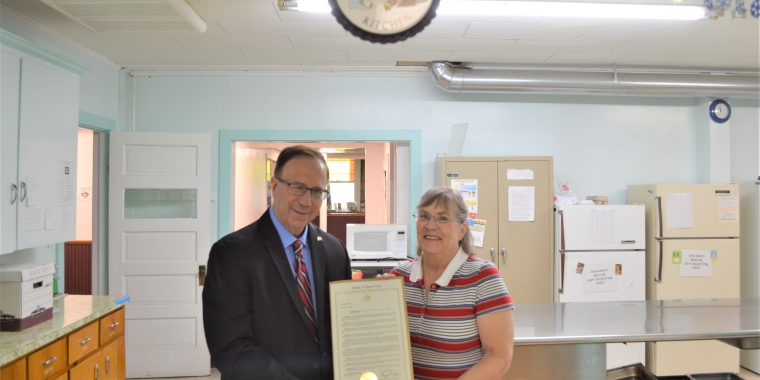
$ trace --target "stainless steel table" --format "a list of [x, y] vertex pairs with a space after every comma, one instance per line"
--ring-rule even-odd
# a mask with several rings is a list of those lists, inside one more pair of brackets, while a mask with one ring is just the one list
[[515, 349], [511, 368], [505, 379], [565, 379], [602, 380], [606, 378], [606, 343], [705, 340], [718, 340], [742, 349], [760, 349], [760, 297], [746, 298], [702, 299], [659, 301], [517, 304], [514, 312], [515, 322]]

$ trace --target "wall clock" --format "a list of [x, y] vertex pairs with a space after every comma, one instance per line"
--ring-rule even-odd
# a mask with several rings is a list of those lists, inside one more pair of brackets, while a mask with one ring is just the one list
[[709, 107], [709, 112], [711, 119], [717, 123], [723, 123], [729, 120], [731, 113], [731, 107], [725, 100], [719, 99], [712, 102]]

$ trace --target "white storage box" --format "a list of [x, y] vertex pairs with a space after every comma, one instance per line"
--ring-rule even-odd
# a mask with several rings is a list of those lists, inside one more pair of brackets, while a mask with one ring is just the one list
[[0, 318], [0, 331], [20, 331], [38, 324], [52, 318], [53, 290], [53, 276], [55, 272], [55, 264], [35, 264], [20, 266], [0, 266], [0, 309], [3, 314]]

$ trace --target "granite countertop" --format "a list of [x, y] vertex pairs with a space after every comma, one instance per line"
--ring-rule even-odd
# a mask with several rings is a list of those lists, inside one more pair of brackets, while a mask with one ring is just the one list
[[18, 332], [0, 332], [0, 367], [28, 354], [103, 316], [120, 307], [129, 300], [129, 296], [101, 296], [69, 295], [53, 301], [53, 316], [51, 320]]

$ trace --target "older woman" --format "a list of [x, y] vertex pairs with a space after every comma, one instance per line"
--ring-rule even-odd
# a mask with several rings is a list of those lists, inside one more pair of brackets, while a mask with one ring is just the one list
[[506, 373], [511, 363], [514, 336], [512, 301], [498, 270], [493, 263], [476, 258], [471, 243], [471, 234], [468, 227], [466, 206], [459, 193], [449, 187], [435, 187], [424, 194], [415, 213], [418, 245], [418, 259], [397, 265], [391, 273], [404, 278], [415, 379], [499, 379]]

